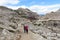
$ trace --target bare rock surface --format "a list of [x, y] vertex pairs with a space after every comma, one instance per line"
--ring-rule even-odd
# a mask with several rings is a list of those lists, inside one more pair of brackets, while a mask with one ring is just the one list
[[[59, 9], [57, 12], [52, 12], [48, 14], [47, 14], [44, 16], [40, 18], [42, 19], [36, 20], [34, 19], [40, 17], [36, 14], [36, 13], [31, 11], [28, 9], [20, 8], [16, 10], [13, 10], [6, 7], [0, 6], [0, 40], [60, 40], [60, 13], [59, 15], [60, 11]], [[28, 34], [24, 33], [23, 27], [24, 29], [23, 25], [24, 26], [23, 24], [25, 24], [29, 26], [29, 33]], [[30, 19], [31, 17], [32, 19]], [[32, 20], [33, 18], [34, 20]]]

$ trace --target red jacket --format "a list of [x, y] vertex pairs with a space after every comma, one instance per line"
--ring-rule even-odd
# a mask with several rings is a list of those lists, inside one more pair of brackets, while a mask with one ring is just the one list
[[24, 29], [28, 30], [28, 26], [24, 26]]

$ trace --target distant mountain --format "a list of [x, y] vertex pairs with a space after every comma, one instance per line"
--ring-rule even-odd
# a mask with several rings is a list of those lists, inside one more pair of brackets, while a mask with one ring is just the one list
[[38, 14], [41, 16], [45, 16], [45, 14]]
[[0, 5], [0, 9], [3, 10], [8, 10], [12, 11], [14, 9], [7, 8], [9, 7], [1, 6]]
[[38, 19], [39, 15], [35, 12], [33, 12], [30, 10], [26, 8], [18, 8], [17, 10], [19, 13], [20, 14], [25, 17], [28, 17], [28, 19]]
[[55, 12], [48, 13], [40, 19], [43, 19], [41, 20], [47, 19], [45, 20], [50, 19], [58, 19], [56, 20], [60, 19], [60, 9]]

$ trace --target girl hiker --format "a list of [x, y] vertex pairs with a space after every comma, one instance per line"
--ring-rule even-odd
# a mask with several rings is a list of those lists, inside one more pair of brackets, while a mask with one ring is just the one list
[[28, 26], [26, 25], [24, 25], [24, 33], [28, 33]]

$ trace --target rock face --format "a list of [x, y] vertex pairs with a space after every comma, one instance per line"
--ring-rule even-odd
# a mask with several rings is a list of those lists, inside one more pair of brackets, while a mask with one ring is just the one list
[[23, 26], [20, 24], [28, 22], [28, 21], [30, 21], [25, 18], [21, 17], [18, 13], [13, 10], [3, 6], [0, 6], [0, 40], [17, 40], [18, 36], [20, 37], [21, 36], [20, 34], [20, 30], [21, 28], [19, 27]]
[[16, 40], [18, 38], [16, 38], [18, 34], [17, 33], [17, 27], [18, 29], [17, 23], [19, 22], [17, 22], [19, 18], [16, 19], [17, 16], [18, 18], [18, 14], [11, 9], [1, 6], [0, 7], [0, 40]]
[[[21, 28], [23, 25], [21, 24], [29, 24], [30, 20], [27, 18], [26, 17], [32, 17], [34, 18], [39, 15], [36, 14], [35, 16], [34, 12], [33, 12], [28, 9], [20, 9], [22, 8], [18, 9], [18, 12], [17, 10], [13, 10], [3, 6], [0, 6], [0, 40], [20, 40], [21, 37], [20, 32], [21, 34]], [[30, 16], [30, 15], [31, 15], [32, 16]]]
[[[59, 13], [60, 13], [60, 10], [58, 10], [57, 12], [51, 12], [51, 13], [45, 15], [45, 16], [41, 17], [39, 20], [35, 20], [38, 19], [39, 15], [36, 14], [36, 13], [29, 10], [29, 9], [20, 8], [16, 10], [13, 10], [3, 6], [0, 6], [0, 40], [20, 40], [21, 37], [21, 33], [24, 34], [24, 37], [22, 37], [22, 39], [25, 37], [25, 34], [23, 33], [23, 24], [25, 24], [29, 26], [29, 31], [30, 31], [29, 36], [27, 35], [26, 36], [28, 36], [29, 40], [30, 40], [30, 38], [34, 40], [60, 40], [60, 14]], [[30, 20], [34, 20], [32, 22]], [[30, 38], [29, 37], [30, 36]], [[22, 30], [22, 31], [21, 31]], [[31, 37], [32, 36], [32, 37]]]
[[[36, 27], [35, 30], [32, 30], [34, 33], [37, 33], [43, 36], [42, 37], [44, 37], [45, 39], [47, 39], [47, 40], [60, 40], [60, 37], [58, 36], [60, 34], [60, 10], [57, 11], [56, 12], [51, 12], [51, 13], [47, 14], [40, 19], [35, 22], [34, 25], [38, 26], [38, 28]], [[36, 30], [36, 31], [35, 31]]]
[[26, 8], [25, 9], [23, 8], [18, 8], [17, 10], [19, 13], [20, 14], [24, 17], [29, 17], [27, 18], [32, 20], [33, 18], [33, 20], [38, 19], [39, 15], [38, 16], [36, 12], [32, 12], [32, 11]]

